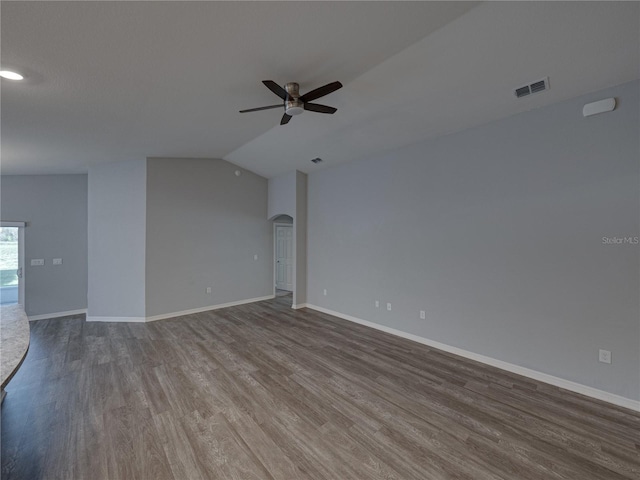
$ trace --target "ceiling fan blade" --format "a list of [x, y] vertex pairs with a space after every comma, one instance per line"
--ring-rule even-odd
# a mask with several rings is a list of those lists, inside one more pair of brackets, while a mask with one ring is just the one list
[[305, 103], [304, 105], [304, 109], [307, 110], [320, 113], [331, 114], [336, 113], [337, 109], [333, 107], [318, 104], [310, 103]]
[[329, 94], [339, 89], [343, 86], [340, 82], [333, 82], [313, 90], [301, 96], [300, 99], [301, 101], [306, 102], [311, 101]]
[[239, 111], [239, 113], [244, 113], [258, 111], [276, 108], [283, 108], [283, 104], [279, 104], [277, 105], [273, 105], [255, 108], [243, 110]]
[[287, 100], [288, 96], [286, 90], [273, 81], [271, 80], [264, 80], [262, 83], [274, 93], [284, 100]]
[[292, 116], [289, 115], [285, 113], [282, 118], [280, 124], [280, 125], [284, 125], [288, 123], [292, 117]]

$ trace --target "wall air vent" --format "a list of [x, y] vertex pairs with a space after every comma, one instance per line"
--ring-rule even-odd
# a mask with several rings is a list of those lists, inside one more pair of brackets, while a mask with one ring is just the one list
[[521, 87], [516, 88], [514, 91], [516, 97], [519, 98], [532, 94], [541, 92], [549, 89], [549, 81], [548, 77], [543, 79]]

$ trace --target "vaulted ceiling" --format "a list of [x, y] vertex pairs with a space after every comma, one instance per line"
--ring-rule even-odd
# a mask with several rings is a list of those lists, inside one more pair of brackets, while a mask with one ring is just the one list
[[[640, 77], [639, 6], [637, 2], [245, 2], [1, 2], [1, 66], [25, 73], [25, 82], [1, 81], [1, 174], [64, 173], [86, 172], [92, 164], [156, 157], [194, 157], [223, 158], [269, 178], [296, 169], [307, 172], [474, 126]], [[241, 114], [237, 110], [277, 103], [278, 99], [260, 83], [267, 78], [279, 83], [298, 82], [302, 92], [339, 79], [345, 88], [318, 101], [339, 108], [334, 116], [306, 112], [279, 127], [280, 110]], [[519, 100], [513, 94], [513, 88], [549, 75], [551, 90]], [[316, 156], [325, 160], [318, 166], [309, 162]]]

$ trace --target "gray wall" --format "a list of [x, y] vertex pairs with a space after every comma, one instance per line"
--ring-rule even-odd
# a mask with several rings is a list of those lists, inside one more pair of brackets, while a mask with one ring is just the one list
[[[638, 81], [382, 155], [309, 175], [308, 302], [460, 348], [638, 400], [640, 396], [639, 246], [635, 245], [603, 245], [602, 237], [639, 236], [639, 160]], [[612, 96], [619, 97], [619, 108], [611, 113], [585, 118], [580, 114], [585, 103]], [[612, 350], [613, 364], [598, 363], [598, 348]], [[426, 310], [427, 320], [419, 320], [420, 309]], [[392, 312], [383, 308], [385, 302], [392, 302]], [[376, 298], [382, 307], [374, 308]]]
[[[24, 221], [28, 223], [25, 229], [25, 310], [28, 315], [44, 315], [87, 308], [87, 175], [35, 175], [30, 176], [2, 176], [0, 189], [1, 216], [3, 221]], [[31, 258], [45, 258], [45, 266], [30, 267]], [[63, 258], [63, 265], [52, 266], [52, 258]]]
[[146, 179], [146, 160], [131, 161], [93, 166], [89, 171], [88, 209], [89, 213], [89, 246], [88, 319], [95, 317], [119, 317], [142, 319], [145, 315], [145, 237]]
[[268, 218], [272, 219], [277, 215], [285, 214], [295, 218], [296, 202], [296, 172], [294, 171], [268, 180]]
[[[149, 158], [148, 162], [147, 179], [146, 304], [147, 316], [159, 315], [265, 296], [273, 295], [273, 225], [267, 218], [267, 179], [246, 171], [238, 177], [233, 174], [237, 167], [223, 160], [211, 159], [171, 159]], [[212, 293], [206, 294], [206, 287], [212, 287]]]
[[296, 171], [295, 186], [296, 184], [296, 193], [295, 202], [296, 208], [294, 220], [295, 256], [296, 256], [295, 271], [295, 285], [293, 303], [295, 305], [305, 304], [307, 300], [307, 180], [307, 174]]

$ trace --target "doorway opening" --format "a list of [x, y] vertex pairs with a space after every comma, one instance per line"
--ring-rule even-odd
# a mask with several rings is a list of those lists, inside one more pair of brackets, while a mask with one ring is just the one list
[[274, 295], [277, 297], [289, 297], [281, 300], [293, 299], [293, 294], [295, 282], [295, 248], [293, 226], [293, 218], [287, 215], [280, 215], [274, 219]]
[[23, 225], [16, 222], [2, 222], [2, 226], [0, 226], [0, 304], [4, 305], [19, 304], [24, 306], [24, 256]]

